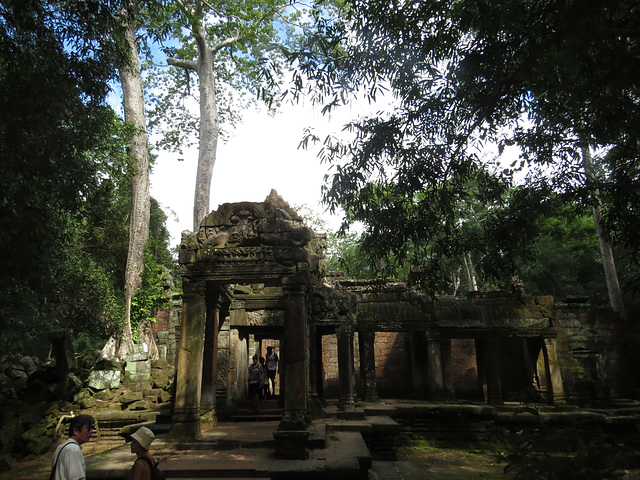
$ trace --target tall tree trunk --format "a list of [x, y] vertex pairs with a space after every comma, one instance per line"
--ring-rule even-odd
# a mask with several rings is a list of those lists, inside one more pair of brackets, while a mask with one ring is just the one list
[[199, 137], [199, 152], [194, 199], [193, 222], [193, 230], [197, 231], [202, 221], [209, 212], [211, 181], [214, 167], [217, 156], [217, 148], [220, 129], [220, 124], [216, 93], [216, 76], [213, 67], [213, 63], [218, 52], [224, 48], [232, 46], [239, 41], [240, 37], [236, 36], [228, 37], [211, 47], [207, 42], [205, 25], [206, 17], [204, 10], [205, 2], [201, 0], [197, 0], [192, 4], [179, 0], [178, 5], [189, 20], [190, 27], [198, 49], [198, 61], [179, 59], [168, 56], [167, 61], [169, 65], [197, 72], [199, 81], [199, 102], [200, 114]]
[[138, 2], [134, 0], [127, 3], [122, 17], [125, 24], [125, 40], [129, 53], [128, 63], [119, 67], [123, 96], [125, 121], [135, 126], [136, 132], [128, 140], [130, 156], [135, 160], [135, 172], [131, 185], [132, 200], [129, 227], [129, 242], [125, 276], [125, 331], [117, 352], [118, 357], [133, 351], [133, 338], [131, 324], [131, 310], [132, 300], [142, 283], [142, 273], [144, 265], [144, 249], [149, 236], [150, 198], [149, 158], [144, 107], [144, 95], [136, 37], [135, 19], [132, 14]]
[[[624, 319], [626, 316], [621, 289], [620, 288], [614, 260], [611, 245], [606, 238], [602, 230], [602, 205], [598, 189], [594, 187], [590, 192], [594, 200], [593, 214], [596, 231], [598, 237], [609, 298], [611, 307], [614, 311], [619, 313], [620, 317]], [[582, 153], [583, 165], [588, 182], [595, 185], [595, 171], [589, 146], [581, 147]]]
[[202, 28], [196, 36], [199, 51], [198, 68], [200, 103], [200, 122], [199, 153], [194, 198], [193, 225], [193, 231], [197, 231], [202, 221], [209, 212], [211, 181], [214, 167], [217, 156], [217, 148], [219, 133], [219, 119], [215, 88], [216, 79], [213, 67], [214, 53], [208, 46], [204, 38], [204, 32]]
[[463, 260], [467, 276], [468, 282], [468, 287], [469, 291], [476, 291], [478, 290], [476, 278], [470, 252], [468, 252], [463, 255]]

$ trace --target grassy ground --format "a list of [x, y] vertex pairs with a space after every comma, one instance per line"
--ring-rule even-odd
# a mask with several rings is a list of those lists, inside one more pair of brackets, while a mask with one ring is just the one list
[[[402, 478], [416, 480], [495, 480], [499, 479], [508, 480], [514, 478], [514, 472], [504, 474], [505, 463], [498, 463], [493, 450], [490, 445], [484, 449], [471, 446], [456, 448], [450, 445], [444, 446], [424, 441], [416, 441], [400, 448], [398, 452], [398, 462], [395, 462], [395, 469], [402, 474]], [[640, 480], [640, 469], [635, 468], [617, 471], [620, 480]], [[372, 480], [386, 480], [383, 474]], [[570, 478], [585, 478], [574, 475]], [[596, 478], [592, 476], [588, 478]]]
[[480, 479], [489, 480], [510, 478], [503, 475], [504, 464], [498, 464], [491, 451], [472, 448], [465, 448], [441, 447], [425, 441], [417, 441], [401, 448], [398, 452], [398, 462], [407, 462], [415, 467], [413, 474], [407, 476], [421, 480], [476, 480]]

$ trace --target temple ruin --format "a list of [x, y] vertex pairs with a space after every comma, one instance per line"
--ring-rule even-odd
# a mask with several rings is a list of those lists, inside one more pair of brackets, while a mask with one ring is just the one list
[[306, 458], [311, 406], [328, 398], [338, 398], [339, 416], [352, 420], [364, 416], [358, 402], [396, 396], [439, 402], [462, 401], [494, 405], [527, 399], [541, 403], [556, 404], [613, 398], [624, 394], [624, 380], [616, 374], [624, 370], [616, 344], [615, 313], [594, 309], [577, 299], [561, 302], [553, 298], [501, 292], [473, 292], [463, 299], [445, 298], [431, 299], [397, 282], [355, 282], [324, 271], [325, 236], [313, 232], [274, 190], [262, 203], [246, 202], [223, 204], [204, 219], [198, 232], [183, 232], [180, 256], [184, 291], [176, 366], [176, 393], [171, 418], [170, 439], [189, 441], [200, 437], [201, 417], [229, 414], [246, 396], [245, 376], [252, 354], [264, 352], [266, 345], [276, 345], [280, 359], [279, 398], [284, 412], [275, 436], [277, 455], [283, 458]]

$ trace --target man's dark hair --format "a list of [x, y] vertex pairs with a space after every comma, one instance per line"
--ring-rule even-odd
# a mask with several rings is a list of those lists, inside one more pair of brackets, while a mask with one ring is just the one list
[[76, 430], [82, 430], [84, 425], [88, 425], [93, 426], [95, 422], [94, 418], [90, 415], [79, 415], [73, 418], [72, 418], [69, 424], [69, 436], [72, 436]]

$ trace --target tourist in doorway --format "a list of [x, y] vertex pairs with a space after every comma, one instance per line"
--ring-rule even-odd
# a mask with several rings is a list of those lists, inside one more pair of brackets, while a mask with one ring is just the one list
[[155, 467], [155, 461], [149, 452], [150, 447], [155, 437], [154, 433], [147, 427], [140, 427], [135, 433], [131, 435], [131, 444], [130, 448], [132, 453], [138, 455], [132, 467], [127, 474], [126, 480], [152, 480], [153, 467]]
[[248, 383], [248, 396], [253, 405], [254, 411], [259, 412], [260, 411], [259, 394], [261, 387], [262, 389], [264, 375], [262, 367], [258, 360], [258, 355], [254, 355], [252, 358], [253, 362], [248, 368], [248, 375], [247, 379]]
[[273, 346], [268, 346], [267, 349], [266, 362], [268, 382], [269, 380], [271, 383], [271, 389], [269, 393], [270, 396], [275, 396], [276, 391], [275, 384], [275, 380], [276, 376], [279, 372], [279, 359], [277, 354], [273, 350]]
[[269, 381], [268, 377], [266, 373], [265, 358], [261, 356], [259, 358], [259, 362], [262, 369], [263, 377], [262, 386], [261, 386], [259, 395], [260, 399], [267, 399], [269, 395]]
[[92, 435], [95, 431], [95, 422], [93, 417], [89, 415], [79, 415], [72, 418], [69, 425], [69, 438], [56, 449], [52, 458], [52, 469], [50, 479], [55, 480], [82, 480], [86, 479], [86, 465], [81, 445], [89, 441]]

